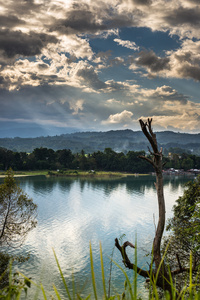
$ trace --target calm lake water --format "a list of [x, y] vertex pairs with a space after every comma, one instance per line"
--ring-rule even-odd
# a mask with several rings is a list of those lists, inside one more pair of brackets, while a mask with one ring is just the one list
[[[65, 277], [72, 291], [72, 276], [74, 276], [77, 291], [85, 297], [91, 293], [91, 299], [94, 299], [92, 288], [90, 270], [89, 242], [91, 241], [98, 294], [102, 297], [102, 292], [99, 242], [102, 242], [106, 282], [108, 282], [110, 271], [110, 258], [113, 251], [115, 238], [127, 234], [123, 241], [128, 240], [134, 243], [137, 234], [138, 254], [138, 264], [142, 267], [148, 267], [147, 262], [151, 259], [145, 255], [150, 251], [157, 221], [158, 214], [156, 192], [154, 185], [155, 178], [151, 176], [131, 177], [111, 180], [103, 179], [91, 179], [47, 178], [43, 176], [27, 177], [17, 179], [21, 187], [38, 205], [38, 225], [28, 236], [22, 248], [18, 249], [15, 253], [26, 255], [30, 254], [30, 259], [18, 266], [19, 270], [38, 283], [42, 282], [46, 291], [48, 291], [48, 300], [53, 292], [53, 283], [63, 296], [63, 287], [53, 253], [54, 248]], [[172, 215], [171, 209], [177, 198], [183, 194], [184, 184], [191, 178], [181, 177], [167, 177], [164, 181], [164, 187], [167, 218]], [[112, 292], [122, 292], [125, 278], [117, 266], [113, 265], [112, 269], [111, 286]], [[144, 299], [146, 292], [142, 278], [138, 278], [139, 291]], [[122, 266], [120, 254], [115, 247], [113, 259]], [[126, 271], [132, 279], [133, 271]], [[130, 255], [134, 258], [134, 251], [130, 249]], [[33, 299], [33, 289], [28, 299]], [[41, 292], [36, 299], [43, 299]]]

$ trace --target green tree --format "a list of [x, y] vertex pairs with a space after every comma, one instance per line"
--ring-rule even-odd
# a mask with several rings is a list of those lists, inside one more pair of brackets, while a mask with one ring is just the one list
[[[186, 184], [186, 188], [183, 195], [176, 200], [176, 203], [173, 208], [173, 217], [168, 220], [168, 225], [166, 229], [171, 232], [165, 239], [165, 245], [169, 243], [169, 246], [167, 254], [167, 259], [170, 265], [173, 270], [181, 269], [183, 274], [184, 270], [187, 270], [190, 256], [190, 253], [192, 253], [193, 263], [193, 267], [194, 273], [200, 265], [200, 203], [200, 175], [192, 182], [192, 181]], [[184, 284], [183, 275], [178, 282], [180, 286], [182, 281]]]
[[194, 163], [192, 159], [190, 157], [186, 157], [188, 158], [183, 159], [181, 165], [182, 167], [185, 171], [193, 168], [194, 167]]
[[5, 246], [16, 247], [20, 246], [23, 242], [28, 232], [35, 227], [37, 223], [36, 218], [37, 205], [33, 203], [33, 200], [29, 198], [17, 184], [15, 180], [13, 170], [9, 169], [5, 178], [4, 183], [0, 185], [0, 246]]
[[72, 163], [74, 158], [74, 156], [69, 148], [68, 150], [66, 149], [62, 149], [64, 150], [60, 150], [56, 151], [57, 160], [61, 167], [66, 168], [70, 168], [72, 167]]

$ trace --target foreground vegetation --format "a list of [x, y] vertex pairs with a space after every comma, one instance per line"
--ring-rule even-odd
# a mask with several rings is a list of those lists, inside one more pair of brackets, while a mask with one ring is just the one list
[[[138, 288], [137, 278], [138, 278], [137, 272], [134, 272], [133, 279], [130, 279], [124, 269], [114, 261], [111, 262], [121, 270], [121, 274], [124, 278], [124, 288], [119, 295], [119, 293], [110, 295], [110, 288], [105, 279], [104, 272], [104, 265], [103, 261], [102, 248], [100, 243], [100, 252], [101, 268], [102, 280], [101, 291], [98, 291], [96, 286], [95, 275], [93, 260], [92, 248], [90, 243], [91, 280], [93, 289], [89, 295], [83, 297], [82, 293], [77, 290], [74, 278], [72, 273], [73, 283], [72, 282], [73, 287], [71, 289], [70, 287], [65, 279], [57, 257], [54, 251], [55, 260], [60, 274], [60, 279], [63, 284], [62, 294], [54, 284], [52, 284], [52, 291], [46, 291], [41, 283], [36, 283], [32, 280], [19, 272], [15, 272], [13, 275], [12, 264], [11, 260], [8, 268], [9, 276], [8, 284], [0, 290], [0, 299], [11, 300], [15, 300], [24, 299], [24, 297], [28, 296], [31, 288], [35, 287], [35, 295], [33, 299], [38, 299], [40, 294], [40, 299], [48, 300], [49, 299], [59, 299], [57, 300], [66, 299], [73, 300], [77, 299], [79, 300], [94, 299], [96, 300], [101, 299], [112, 300], [116, 299], [121, 300], [126, 299], [137, 300], [141, 300], [143, 299]], [[184, 284], [181, 290], [177, 290], [176, 284], [173, 283], [172, 275], [169, 278], [172, 292], [171, 294], [167, 291], [161, 291], [157, 286], [158, 273], [153, 277], [148, 284], [148, 295], [146, 299], [151, 300], [183, 300], [188, 299], [199, 300], [200, 296], [198, 280], [198, 276], [193, 279], [192, 272], [192, 254], [190, 257], [189, 266], [189, 270]], [[2, 280], [6, 273], [5, 271], [0, 277], [0, 281]], [[137, 255], [135, 257], [135, 264], [137, 264]], [[137, 248], [135, 253], [137, 254]]]

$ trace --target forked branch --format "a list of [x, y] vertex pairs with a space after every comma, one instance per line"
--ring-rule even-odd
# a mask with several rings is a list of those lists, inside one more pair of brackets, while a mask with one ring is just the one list
[[120, 245], [118, 240], [116, 237], [115, 241], [115, 245], [118, 249], [120, 252], [123, 259], [123, 262], [124, 264], [127, 268], [135, 270], [138, 274], [146, 278], [149, 277], [150, 272], [142, 269], [135, 265], [136, 264], [131, 263], [128, 256], [126, 252], [126, 247], [129, 246], [133, 248], [135, 248], [135, 246], [131, 243], [127, 241], [121, 246]]

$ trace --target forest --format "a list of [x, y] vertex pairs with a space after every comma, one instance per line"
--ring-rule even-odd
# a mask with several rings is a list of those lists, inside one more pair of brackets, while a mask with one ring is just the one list
[[[83, 150], [79, 153], [74, 154], [70, 149], [66, 149], [54, 151], [53, 149], [43, 148], [35, 148], [32, 153], [20, 152], [16, 152], [4, 148], [0, 148], [0, 170], [4, 171], [11, 168], [15, 171], [27, 170], [64, 170], [69, 169], [92, 170], [115, 171], [137, 173], [148, 173], [153, 171], [152, 166], [146, 161], [140, 159], [139, 156], [144, 156], [146, 151], [128, 151], [126, 154], [122, 152], [116, 152], [110, 148], [105, 148], [104, 151], [98, 151], [91, 153], [87, 153]], [[171, 168], [180, 169], [186, 171], [190, 169], [200, 169], [200, 157], [193, 154], [183, 152], [181, 153], [179, 148], [171, 148], [171, 152], [166, 156], [163, 157], [165, 165], [165, 169]]]
[[[81, 152], [82, 148], [87, 153], [92, 153], [96, 151], [104, 151], [105, 148], [112, 148], [114, 151], [127, 153], [129, 151], [148, 151], [148, 144], [141, 131], [134, 131], [128, 129], [124, 130], [113, 130], [105, 132], [78, 132], [70, 134], [65, 134], [53, 136], [42, 136], [34, 138], [22, 138], [18, 137], [12, 138], [0, 138], [0, 147], [8, 149], [17, 152], [26, 152], [31, 153], [36, 148], [42, 147], [55, 150], [69, 149], [74, 153]], [[196, 155], [200, 155], [200, 134], [177, 133], [172, 131], [166, 131], [162, 132], [155, 132], [158, 140], [158, 146], [163, 148], [163, 154], [166, 154], [170, 148], [181, 148], [185, 152], [189, 152]]]

